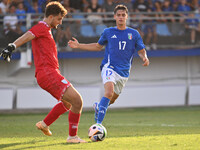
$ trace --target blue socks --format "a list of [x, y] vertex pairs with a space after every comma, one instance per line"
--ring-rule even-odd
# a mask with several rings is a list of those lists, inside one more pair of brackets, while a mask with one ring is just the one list
[[98, 113], [97, 123], [100, 124], [101, 124], [104, 118], [109, 104], [110, 101], [111, 100], [105, 97], [102, 97], [102, 98], [98, 105], [99, 110]]

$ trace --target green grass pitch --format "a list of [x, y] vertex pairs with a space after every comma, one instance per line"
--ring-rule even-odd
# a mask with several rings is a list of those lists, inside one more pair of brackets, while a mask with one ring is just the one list
[[55, 122], [50, 127], [53, 134], [50, 138], [44, 135], [40, 131], [36, 129], [35, 124], [38, 121], [43, 119], [46, 114], [0, 114], [0, 149], [5, 150], [27, 150], [31, 149], [38, 150], [65, 150], [63, 149], [72, 150], [76, 149], [81, 150], [121, 150], [200, 150], [200, 106], [194, 107], [151, 108], [118, 109], [114, 110], [108, 109], [106, 117], [103, 123], [107, 130], [108, 135], [104, 141], [100, 142], [91, 142], [88, 138], [87, 133], [89, 128], [94, 122], [94, 115], [92, 111], [84, 111], [80, 121], [78, 134], [82, 138], [90, 142], [88, 143], [80, 144], [68, 144], [65, 142], [68, 134], [68, 113], [63, 115]]

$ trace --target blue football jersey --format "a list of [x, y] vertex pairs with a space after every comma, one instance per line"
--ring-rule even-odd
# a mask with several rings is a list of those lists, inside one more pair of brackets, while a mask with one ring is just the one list
[[102, 34], [98, 42], [101, 45], [105, 45], [105, 52], [104, 57], [102, 61], [101, 68], [106, 64], [107, 66], [117, 72], [120, 76], [124, 77], [128, 77], [129, 75], [132, 62], [134, 53], [145, 48], [143, 41], [138, 31], [134, 29], [128, 27], [124, 30], [120, 30], [115, 27], [109, 27], [111, 28], [106, 28]]

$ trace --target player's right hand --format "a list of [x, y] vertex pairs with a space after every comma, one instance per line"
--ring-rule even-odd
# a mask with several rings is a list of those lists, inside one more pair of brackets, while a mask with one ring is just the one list
[[68, 43], [68, 45], [72, 48], [78, 48], [79, 43], [77, 39], [73, 37], [71, 38], [74, 40], [70, 40]]
[[12, 51], [16, 50], [15, 49], [15, 45], [13, 43], [9, 43], [11, 44], [8, 44], [8, 46], [0, 52], [0, 57], [4, 57], [2, 58], [8, 62], [10, 62], [11, 57], [12, 55]]
[[144, 57], [143, 60], [144, 64], [143, 62], [143, 66], [149, 66], [150, 63], [148, 58], [146, 57]]

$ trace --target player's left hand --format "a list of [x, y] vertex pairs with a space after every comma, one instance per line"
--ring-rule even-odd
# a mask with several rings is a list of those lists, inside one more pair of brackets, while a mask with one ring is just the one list
[[144, 58], [143, 59], [143, 63], [144, 61], [143, 66], [149, 66], [150, 63], [148, 58], [146, 57]]
[[77, 39], [73, 37], [71, 38], [74, 40], [70, 40], [68, 43], [68, 45], [72, 48], [78, 48], [79, 43]]
[[0, 52], [0, 57], [4, 57], [2, 58], [8, 62], [10, 62], [11, 57], [13, 49], [14, 51], [15, 49], [15, 47], [13, 43], [9, 43], [11, 44], [8, 44], [8, 46]]

